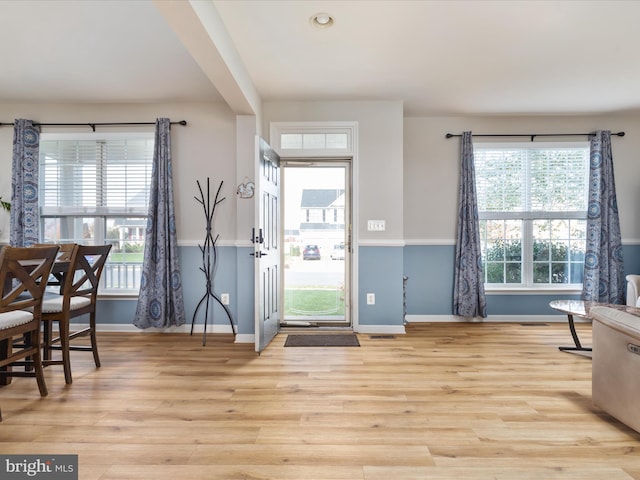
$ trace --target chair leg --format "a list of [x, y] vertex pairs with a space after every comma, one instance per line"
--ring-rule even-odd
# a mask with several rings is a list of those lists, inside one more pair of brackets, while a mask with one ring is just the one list
[[[29, 332], [24, 333], [17, 339], [14, 338], [11, 343], [12, 347], [20, 349], [25, 348], [31, 346], [30, 339], [31, 337]], [[24, 365], [25, 373], [33, 370], [32, 360], [31, 356], [26, 356]], [[6, 356], [11, 350], [7, 353], [3, 352], [1, 358], [6, 358]]]
[[91, 346], [96, 367], [98, 369], [101, 365], [99, 357], [98, 350], [96, 331], [96, 316], [95, 311], [90, 313], [90, 334]]
[[52, 321], [43, 321], [43, 360], [51, 360], [51, 351], [52, 329]]
[[29, 335], [28, 341], [31, 346], [35, 346], [35, 351], [31, 357], [39, 390], [41, 396], [44, 397], [48, 395], [48, 391], [45, 380], [40, 348], [39, 340], [40, 332], [38, 331], [36, 332], [31, 332]]
[[70, 360], [69, 337], [69, 318], [59, 319], [59, 329], [61, 349], [62, 357], [65, 379], [66, 384], [71, 384], [72, 380]]
[[[0, 341], [0, 358], [7, 358], [11, 352], [12, 344], [12, 339], [4, 339]], [[7, 375], [0, 375], [0, 385], [8, 385], [11, 381], [11, 376]], [[0, 367], [0, 371], [5, 372], [10, 372], [11, 366], [7, 365], [7, 366]]]

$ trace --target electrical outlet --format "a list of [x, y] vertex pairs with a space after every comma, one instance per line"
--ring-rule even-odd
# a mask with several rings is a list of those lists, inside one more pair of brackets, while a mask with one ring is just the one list
[[375, 294], [373, 293], [367, 293], [367, 304], [370, 305], [375, 305]]
[[220, 297], [220, 299], [223, 305], [229, 305], [230, 298], [228, 293], [222, 293]]

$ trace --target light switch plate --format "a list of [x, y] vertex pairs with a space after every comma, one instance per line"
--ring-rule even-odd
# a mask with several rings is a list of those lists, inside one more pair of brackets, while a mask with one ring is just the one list
[[368, 231], [385, 231], [385, 220], [368, 220]]

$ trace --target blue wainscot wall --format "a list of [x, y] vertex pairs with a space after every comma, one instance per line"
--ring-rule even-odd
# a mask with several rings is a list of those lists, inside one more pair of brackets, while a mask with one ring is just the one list
[[[408, 277], [406, 288], [406, 308], [408, 321], [452, 321], [453, 271], [455, 247], [451, 245], [394, 247], [382, 246], [363, 246], [359, 248], [358, 293], [358, 322], [361, 332], [402, 332], [404, 315], [403, 275]], [[214, 280], [214, 290], [217, 294], [226, 293], [230, 295], [230, 309], [239, 337], [238, 341], [251, 341], [254, 333], [254, 282], [253, 278], [254, 264], [251, 247], [219, 247], [217, 267]], [[488, 321], [513, 317], [514, 321], [534, 321], [539, 318], [547, 321], [554, 315], [560, 320], [566, 318], [548, 306], [551, 300], [561, 298], [579, 298], [579, 294], [488, 294], [487, 299]], [[202, 254], [197, 246], [184, 246], [179, 249], [182, 269], [184, 299], [188, 323], [178, 331], [189, 331], [196, 306], [205, 292], [205, 278], [201, 270]], [[98, 321], [102, 330], [137, 330], [132, 324], [138, 299], [99, 299]], [[228, 319], [223, 309], [214, 300], [212, 313], [208, 321], [208, 332], [231, 332]], [[625, 262], [625, 273], [640, 273], [640, 245], [624, 245], [623, 250]], [[204, 317], [204, 305], [196, 316], [195, 331], [202, 332]], [[367, 293], [375, 293], [375, 305], [367, 305]]]
[[[404, 251], [403, 247], [367, 247], [359, 247], [358, 302], [358, 317], [359, 330], [363, 332], [381, 333], [388, 332], [392, 333], [403, 332], [403, 259]], [[375, 297], [375, 305], [367, 305], [367, 293], [373, 293]]]
[[[253, 257], [249, 255], [251, 248], [222, 247], [217, 248], [217, 261], [213, 289], [216, 294], [228, 293], [230, 297], [229, 309], [239, 334], [253, 334], [254, 325], [253, 306]], [[183, 282], [183, 289], [187, 326], [178, 330], [189, 331], [197, 305], [206, 293], [206, 280], [202, 270], [202, 254], [198, 246], [179, 247], [179, 252]], [[114, 329], [123, 329], [127, 326], [137, 329], [132, 325], [138, 298], [101, 298], [99, 302], [98, 320], [103, 330]], [[207, 321], [208, 331], [231, 332], [231, 327], [226, 313], [214, 298], [210, 298], [210, 311]], [[199, 309], [195, 321], [195, 331], [203, 332], [206, 306], [204, 302]], [[248, 279], [239, 287], [238, 278]]]
[[[404, 248], [404, 272], [409, 278], [407, 284], [407, 314], [410, 320], [422, 317], [427, 321], [437, 321], [440, 315], [444, 320], [452, 320], [453, 278], [453, 270], [455, 251], [455, 245], [447, 246], [408, 246]], [[487, 307], [488, 321], [499, 316], [519, 316], [533, 319], [537, 316], [561, 315], [549, 307], [549, 302], [555, 299], [579, 299], [579, 294], [489, 294], [487, 296]], [[625, 265], [625, 274], [640, 272], [640, 245], [624, 245], [623, 250]], [[527, 319], [518, 317], [516, 321]], [[561, 314], [562, 319], [567, 318]]]

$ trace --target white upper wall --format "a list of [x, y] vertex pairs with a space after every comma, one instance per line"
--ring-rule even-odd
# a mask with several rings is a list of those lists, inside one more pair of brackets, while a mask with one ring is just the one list
[[[403, 242], [403, 115], [402, 102], [373, 102], [266, 102], [263, 107], [263, 137], [269, 139], [269, 122], [298, 122], [351, 121], [358, 122], [357, 173], [358, 210], [357, 214], [359, 242], [366, 244], [396, 245]], [[386, 230], [382, 232], [367, 232], [367, 221], [371, 220], [386, 220]]]
[[[597, 130], [624, 131], [625, 137], [612, 137], [612, 146], [622, 238], [624, 243], [640, 243], [640, 216], [638, 208], [640, 201], [640, 118], [632, 115], [592, 116], [467, 117], [425, 117], [404, 119], [404, 237], [407, 244], [454, 244], [456, 228], [460, 143], [460, 138], [445, 139], [446, 133], [458, 134], [464, 131], [471, 131], [476, 134], [517, 133], [585, 133]], [[495, 141], [500, 139], [485, 139], [479, 138], [474, 141]], [[546, 142], [560, 139], [548, 138]]]

